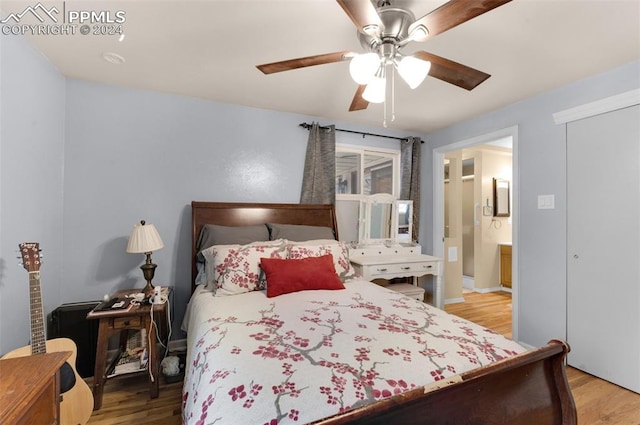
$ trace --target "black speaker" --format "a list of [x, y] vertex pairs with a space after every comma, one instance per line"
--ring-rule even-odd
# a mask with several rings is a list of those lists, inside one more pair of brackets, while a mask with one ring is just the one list
[[48, 336], [50, 339], [57, 338], [68, 338], [74, 341], [77, 347], [77, 352], [76, 369], [79, 375], [84, 378], [93, 376], [94, 372], [99, 320], [86, 320], [87, 313], [100, 303], [97, 301], [86, 302], [63, 304], [54, 310], [51, 314], [51, 318]]

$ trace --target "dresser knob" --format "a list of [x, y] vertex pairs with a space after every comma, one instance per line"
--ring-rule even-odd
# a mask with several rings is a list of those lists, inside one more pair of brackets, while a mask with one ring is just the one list
[[387, 268], [379, 268], [381, 269], [377, 269], [377, 271], [382, 272], [386, 272], [387, 270]]
[[403, 270], [409, 270], [412, 268], [408, 266], [405, 266], [400, 268]]

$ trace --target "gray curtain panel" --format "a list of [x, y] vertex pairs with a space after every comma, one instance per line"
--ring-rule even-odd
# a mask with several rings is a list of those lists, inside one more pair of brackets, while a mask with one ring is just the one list
[[401, 141], [401, 159], [400, 157], [401, 173], [400, 200], [413, 200], [413, 221], [412, 240], [418, 241], [419, 220], [420, 200], [420, 172], [421, 138], [417, 137], [411, 137]]
[[332, 125], [321, 128], [318, 124], [313, 122], [309, 130], [309, 135], [306, 153], [303, 179], [300, 202], [302, 204], [335, 204], [335, 126]]

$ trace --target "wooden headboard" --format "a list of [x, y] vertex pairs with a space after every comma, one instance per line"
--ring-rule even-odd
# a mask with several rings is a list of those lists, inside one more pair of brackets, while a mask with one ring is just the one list
[[288, 204], [260, 203], [229, 203], [192, 201], [192, 210], [192, 292], [195, 288], [195, 279], [197, 274], [196, 263], [196, 244], [202, 228], [205, 224], [213, 224], [225, 226], [245, 226], [270, 223], [308, 225], [329, 227], [333, 229], [337, 240], [338, 232], [334, 205]]

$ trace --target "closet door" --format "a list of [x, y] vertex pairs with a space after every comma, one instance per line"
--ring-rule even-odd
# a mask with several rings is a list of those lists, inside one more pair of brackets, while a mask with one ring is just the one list
[[567, 338], [570, 345], [569, 364], [577, 368], [636, 392], [640, 392], [640, 108], [636, 105], [567, 124], [567, 207], [568, 211], [567, 262]]

